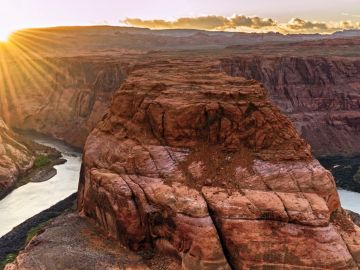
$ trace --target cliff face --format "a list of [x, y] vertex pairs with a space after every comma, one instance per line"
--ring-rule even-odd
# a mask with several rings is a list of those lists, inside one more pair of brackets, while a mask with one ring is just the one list
[[233, 76], [241, 76], [262, 82], [267, 90], [272, 100], [293, 122], [301, 136], [311, 144], [313, 150], [316, 155], [353, 155], [360, 154], [360, 146], [359, 142], [360, 130], [360, 58], [318, 57], [275, 57], [259, 56], [257, 57], [237, 57], [222, 60], [222, 68], [229, 74]]
[[281, 114], [267, 99], [264, 89], [255, 81], [239, 77], [231, 77], [222, 72], [220, 61], [205, 62], [200, 59], [173, 59], [165, 61], [153, 61], [135, 67], [114, 97], [109, 111], [92, 132], [86, 142], [78, 196], [78, 208], [81, 213], [97, 221], [109, 234], [134, 250], [154, 249], [178, 259], [181, 269], [357, 269], [360, 265], [360, 229], [342, 212], [333, 178], [310, 154], [310, 147], [299, 136], [288, 119]]
[[17, 61], [8, 64], [8, 72], [12, 78], [5, 80], [4, 93], [1, 102], [0, 113], [6, 122], [17, 128], [35, 130], [63, 140], [75, 146], [82, 147], [88, 134], [96, 124], [103, 116], [110, 103], [113, 92], [119, 88], [127, 72], [127, 65], [120, 62], [111, 61], [104, 58], [100, 61], [91, 57], [76, 57], [72, 58], [57, 58], [33, 60], [27, 62]]
[[3, 121], [0, 117], [0, 197], [13, 185], [18, 176], [30, 169], [33, 165], [35, 158], [34, 154], [21, 140], [20, 136], [12, 132]]
[[[277, 58], [252, 58], [235, 58], [223, 61], [222, 66], [229, 74], [257, 80], [263, 82], [273, 102], [285, 113], [290, 117], [301, 136], [311, 144], [315, 155], [354, 155], [360, 153], [360, 147], [358, 140], [360, 129], [360, 87], [359, 82], [360, 61], [340, 58], [293, 58], [289, 57]], [[88, 134], [104, 114], [109, 105], [114, 91], [119, 88], [129, 69], [128, 64], [117, 61], [72, 58], [52, 60], [51, 71], [40, 84], [35, 85], [25, 78], [26, 87], [19, 87], [17, 100], [20, 104], [20, 111], [5, 118], [16, 127], [33, 129], [62, 139], [76, 146], [82, 147]]]

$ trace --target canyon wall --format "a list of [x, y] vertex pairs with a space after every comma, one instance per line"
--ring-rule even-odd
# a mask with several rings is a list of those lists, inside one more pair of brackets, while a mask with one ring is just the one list
[[[360, 155], [360, 145], [358, 141], [360, 133], [360, 62], [357, 58], [321, 57], [278, 57], [258, 56], [242, 57], [230, 57], [222, 60], [221, 68], [233, 76], [242, 76], [262, 82], [267, 90], [272, 100], [293, 122], [301, 136], [310, 143], [316, 156], [335, 155]], [[10, 64], [8, 73], [12, 75], [12, 80], [5, 80], [5, 95], [1, 97], [0, 113], [8, 124], [15, 128], [32, 129], [59, 138], [75, 146], [82, 147], [88, 134], [104, 114], [110, 104], [112, 95], [121, 85], [131, 67], [138, 59], [112, 59], [103, 56], [98, 58], [90, 57], [51, 58], [44, 60], [30, 61], [26, 64], [34, 66], [32, 73], [22, 66], [22, 61], [14, 61]]]
[[311, 155], [309, 145], [300, 138], [292, 124], [268, 99], [264, 89], [255, 81], [240, 77], [232, 77], [221, 71], [221, 62], [194, 58], [190, 59], [173, 59], [151, 61], [135, 67], [114, 97], [108, 112], [90, 134], [86, 142], [78, 195], [78, 208], [81, 214], [96, 220], [111, 236], [136, 251], [153, 249], [176, 258], [180, 269], [357, 269], [360, 265], [360, 231], [341, 208], [333, 177]]
[[232, 76], [241, 76], [259, 81], [263, 83], [272, 100], [293, 122], [298, 131], [304, 139], [310, 143], [315, 154], [319, 156], [330, 155], [356, 155], [360, 154], [360, 64], [360, 60], [357, 56], [352, 58], [328, 57], [288, 57], [254, 56], [244, 57], [229, 57], [222, 61], [222, 69]]
[[7, 71], [4, 75], [1, 99], [0, 113], [6, 122], [13, 127], [23, 129], [31, 129], [58, 138], [78, 147], [83, 147], [86, 137], [95, 125], [103, 116], [110, 103], [113, 92], [119, 88], [127, 73], [128, 64], [106, 58], [99, 59], [92, 57], [54, 58], [43, 58], [35, 60], [23, 59], [19, 59], [7, 63]]
[[0, 198], [4, 195], [7, 190], [11, 187], [19, 176], [24, 173], [32, 167], [34, 163], [35, 157], [35, 153], [26, 145], [21, 137], [10, 130], [0, 117]]

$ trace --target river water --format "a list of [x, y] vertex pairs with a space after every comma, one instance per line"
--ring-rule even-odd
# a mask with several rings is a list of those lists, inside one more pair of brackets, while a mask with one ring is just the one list
[[350, 191], [339, 189], [338, 191], [340, 198], [342, 206], [345, 209], [347, 209], [357, 213], [360, 214], [360, 193]]
[[55, 166], [57, 173], [54, 177], [47, 181], [38, 183], [29, 183], [13, 191], [1, 201], [0, 199], [0, 237], [12, 230], [12, 228], [20, 224], [29, 218], [52, 206], [77, 191], [79, 175], [81, 163], [81, 154], [60, 141], [50, 138], [43, 137], [33, 139], [38, 143], [55, 148], [62, 153], [63, 157], [67, 162], [61, 165]]
[[[47, 181], [38, 183], [29, 183], [15, 190], [2, 200], [0, 200], [0, 237], [12, 230], [12, 228], [20, 224], [29, 218], [48, 208], [77, 191], [79, 175], [81, 164], [81, 154], [60, 141], [45, 136], [40, 138], [32, 138], [38, 143], [55, 148], [62, 153], [63, 157], [67, 162], [61, 165], [55, 166], [57, 170], [57, 175]], [[360, 193], [353, 192], [339, 189], [339, 194], [343, 208], [351, 210], [360, 214]]]

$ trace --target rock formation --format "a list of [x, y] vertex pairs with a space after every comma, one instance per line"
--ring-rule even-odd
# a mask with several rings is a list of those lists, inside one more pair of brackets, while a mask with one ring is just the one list
[[353, 58], [327, 57], [291, 57], [253, 56], [251, 57], [236, 57], [223, 60], [222, 66], [225, 71], [233, 76], [241, 76], [262, 82], [267, 90], [272, 100], [284, 113], [290, 117], [301, 136], [310, 143], [315, 154], [319, 156], [328, 155], [360, 155], [360, 146], [359, 142], [360, 132], [360, 61], [358, 57]]
[[0, 197], [11, 187], [19, 176], [31, 168], [33, 165], [35, 158], [34, 152], [25, 145], [21, 137], [10, 130], [0, 117]]
[[[344, 33], [337, 33], [332, 40], [320, 35], [299, 35], [287, 36], [271, 33], [265, 35], [251, 34], [208, 33], [203, 31], [185, 30], [175, 30], [153, 31], [144, 28], [98, 27], [62, 27], [46, 29], [30, 29], [15, 33], [12, 38], [15, 45], [20, 44], [20, 51], [16, 50], [8, 56], [7, 73], [12, 79], [5, 80], [4, 95], [0, 100], [1, 104], [0, 112], [6, 123], [19, 128], [29, 128], [61, 139], [75, 146], [82, 147], [88, 134], [102, 117], [110, 103], [112, 95], [119, 87], [134, 63], [141, 61], [149, 55], [157, 57], [168, 53], [148, 52], [152, 50], [175, 48], [181, 49], [214, 47], [222, 49], [227, 46], [234, 45], [225, 50], [215, 50], [211, 52], [199, 50], [199, 54], [226, 58], [222, 63], [222, 69], [234, 76], [242, 76], [262, 82], [276, 105], [291, 118], [299, 133], [312, 145], [315, 155], [349, 155], [360, 154], [359, 138], [359, 80], [360, 68], [358, 52], [360, 47], [360, 37], [340, 38]], [[299, 41], [290, 44], [284, 41]], [[285, 55], [275, 57], [270, 54]], [[28, 48], [30, 40], [33, 45]], [[325, 57], [314, 56], [319, 54]]]
[[[312, 41], [316, 41], [320, 43], [322, 39], [343, 39], [346, 35], [339, 33], [332, 35], [306, 34], [301, 35], [285, 35], [278, 33], [262, 33], [264, 34], [215, 31], [207, 31], [191, 29], [176, 29], [152, 30], [144, 28], [106, 26], [99, 26], [83, 27], [59, 27], [21, 30], [13, 33], [10, 40], [17, 44], [31, 45], [32, 49], [39, 53], [49, 55], [77, 55], [85, 53], [102, 53], [108, 50], [112, 53], [119, 50], [129, 50], [132, 52], [138, 52], [142, 50], [175, 49], [223, 48], [228, 46], [241, 44], [252, 45], [268, 43]], [[347, 36], [355, 39], [360, 36], [360, 31], [354, 31], [354, 33]]]
[[[36, 60], [25, 60], [8, 63], [9, 74], [17, 80], [15, 85], [9, 83], [5, 86], [0, 108], [0, 113], [6, 122], [11, 124], [11, 126], [23, 129], [31, 129], [63, 140], [77, 147], [83, 147], [86, 137], [95, 125], [103, 116], [110, 103], [113, 92], [119, 88], [126, 74], [127, 66], [119, 61], [112, 61], [105, 58], [100, 61], [95, 58], [69, 57], [71, 58], [56, 58]], [[33, 66], [31, 72], [24, 67]]]
[[[359, 153], [359, 61], [355, 58], [233, 56], [232, 51], [160, 52], [145, 53], [139, 50], [160, 49], [163, 40], [171, 40], [165, 47], [182, 48], [203, 45], [203, 40], [216, 40], [215, 45], [224, 46], [223, 38], [200, 33], [191, 36], [181, 38], [151, 35], [128, 33], [123, 34], [120, 47], [117, 29], [110, 29], [106, 42], [90, 43], [98, 38], [100, 28], [84, 32], [81, 38], [68, 33], [71, 29], [60, 29], [69, 47], [63, 47], [61, 43], [52, 43], [42, 55], [28, 55], [6, 60], [6, 78], [1, 85], [0, 114], [6, 122], [12, 126], [48, 134], [81, 148], [86, 142], [78, 196], [78, 211], [98, 223], [108, 235], [135, 251], [155, 251], [172, 258], [172, 269], [360, 269], [360, 230], [341, 208], [333, 177], [312, 156], [310, 147], [298, 134], [290, 121], [273, 104], [277, 105], [287, 114], [303, 137], [311, 143], [316, 155]], [[59, 267], [44, 257], [44, 250], [56, 253], [67, 248], [72, 239], [77, 243], [84, 244], [83, 238], [69, 236], [67, 229], [73, 225], [81, 231], [85, 227], [78, 217], [72, 215], [60, 218], [50, 225], [49, 230], [28, 246], [9, 269], [36, 269], [34, 262], [40, 262], [49, 269], [68, 267], [67, 261], [77, 250], [82, 256], [75, 267], [103, 267], [99, 261], [104, 258], [114, 261], [123, 253], [110, 250], [111, 256], [96, 253], [97, 246], [70, 246], [71, 253], [62, 252]], [[2, 123], [0, 151], [0, 179], [10, 182], [33, 162], [33, 156], [27, 155], [26, 148], [9, 139], [13, 134]], [[137, 40], [138, 50], [131, 56], [122, 55], [121, 49], [134, 46], [133, 40]], [[127, 251], [132, 257], [129, 263], [143, 267], [141, 258]], [[12, 161], [14, 153], [24, 155], [20, 166]], [[56, 56], [50, 53], [57, 45], [63, 49]], [[55, 243], [46, 242], [53, 235], [57, 236]], [[347, 40], [336, 43], [347, 47]], [[2, 166], [12, 162], [16, 165]]]
[[135, 66], [113, 98], [109, 111], [90, 134], [85, 145], [84, 160], [78, 192], [78, 208], [81, 213], [97, 221], [111, 237], [117, 239], [135, 251], [153, 249], [176, 258], [184, 269], [357, 269], [360, 265], [360, 231], [341, 209], [333, 177], [311, 155], [309, 145], [299, 137], [289, 120], [276, 109], [267, 98], [265, 91], [258, 82], [240, 77], [232, 77], [223, 72], [221, 62], [193, 58], [187, 59], [154, 60]]
[[172, 265], [176, 266], [176, 262], [170, 257], [153, 258], [150, 260], [145, 260], [137, 254], [127, 249], [120, 243], [102, 236], [102, 231], [91, 222], [80, 217], [74, 213], [66, 213], [52, 221], [35, 239], [28, 244], [25, 250], [20, 253], [15, 262], [7, 265], [4, 270], [22, 270], [49, 269], [53, 270], [76, 269], [96, 270], [111, 269], [118, 270], [122, 269], [133, 270], [148, 270], [171, 269]]

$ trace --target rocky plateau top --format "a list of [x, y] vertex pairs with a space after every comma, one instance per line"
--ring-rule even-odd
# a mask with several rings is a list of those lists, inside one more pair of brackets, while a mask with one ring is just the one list
[[359, 269], [360, 231], [341, 209], [333, 177], [311, 155], [309, 145], [300, 138], [290, 121], [275, 108], [267, 97], [264, 89], [258, 82], [240, 77], [232, 77], [223, 72], [219, 61], [210, 62], [199, 59], [175, 59], [165, 61], [155, 61], [136, 66], [114, 96], [109, 111], [89, 136], [85, 145], [84, 162], [79, 186], [78, 207], [81, 213], [96, 220], [110, 235], [134, 250], [154, 249], [162, 253], [174, 256], [182, 269]]

